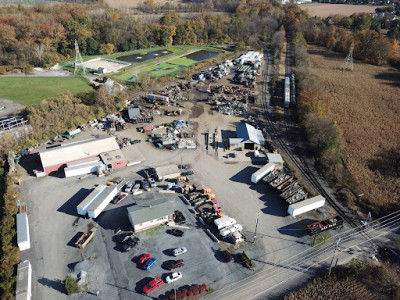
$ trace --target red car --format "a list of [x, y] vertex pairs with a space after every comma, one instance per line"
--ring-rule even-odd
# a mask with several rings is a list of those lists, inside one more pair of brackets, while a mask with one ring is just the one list
[[167, 266], [169, 270], [170, 270], [182, 267], [186, 264], [185, 263], [183, 259], [179, 259], [181, 260], [177, 260], [172, 262]]
[[146, 295], [147, 294], [156, 289], [164, 283], [162, 279], [159, 277], [156, 278], [152, 280], [147, 284], [145, 286], [143, 289], [143, 291]]
[[122, 194], [120, 195], [115, 197], [113, 201], [111, 202], [114, 204], [119, 204], [126, 196], [126, 194]]
[[147, 253], [145, 254], [144, 254], [140, 257], [139, 262], [140, 264], [144, 264], [145, 262], [151, 258], [151, 255]]

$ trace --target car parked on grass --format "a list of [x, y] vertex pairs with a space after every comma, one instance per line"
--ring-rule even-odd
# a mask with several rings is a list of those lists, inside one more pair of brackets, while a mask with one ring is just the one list
[[173, 249], [172, 254], [173, 252], [174, 257], [175, 256], [181, 255], [187, 252], [187, 249], [184, 247], [181, 247]]
[[152, 280], [148, 283], [147, 283], [143, 289], [143, 291], [146, 295], [147, 294], [153, 291], [162, 285], [165, 282], [159, 277], [156, 278]]
[[152, 257], [146, 261], [143, 265], [143, 269], [148, 270], [152, 268], [155, 264], [157, 262], [156, 258]]
[[177, 237], [181, 237], [184, 236], [184, 232], [178, 229], [171, 229], [167, 231], [168, 233]]
[[222, 256], [226, 262], [232, 262], [234, 260], [233, 257], [229, 251], [225, 250], [222, 252]]
[[166, 277], [166, 283], [172, 283], [182, 278], [182, 273], [180, 272], [175, 272]]
[[140, 188], [140, 183], [137, 183], [133, 186], [132, 191], [133, 194], [137, 192]]
[[167, 268], [170, 270], [182, 267], [186, 264], [185, 263], [183, 259], [181, 259], [179, 260], [173, 261], [167, 265]]
[[144, 254], [139, 258], [139, 262], [140, 264], [144, 264], [145, 262], [151, 258], [151, 255], [147, 253], [145, 254]]

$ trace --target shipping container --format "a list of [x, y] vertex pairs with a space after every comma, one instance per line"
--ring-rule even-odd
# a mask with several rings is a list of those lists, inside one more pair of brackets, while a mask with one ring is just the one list
[[251, 178], [251, 182], [256, 183], [258, 183], [261, 179], [267, 175], [275, 169], [275, 164], [273, 163], [269, 163], [267, 164], [252, 174]]
[[106, 189], [106, 185], [99, 185], [94, 189], [93, 189], [87, 197], [78, 205], [77, 209], [77, 213], [80, 215], [86, 215], [90, 206], [91, 205], [92, 205], [97, 197]]
[[319, 195], [318, 196], [301, 201], [291, 205], [289, 205], [288, 209], [288, 213], [293, 216], [296, 216], [304, 213], [321, 207], [324, 206], [325, 202], [325, 198], [323, 196]]
[[92, 218], [97, 218], [106, 207], [117, 194], [118, 190], [118, 185], [116, 184], [112, 184], [101, 193], [95, 200], [93, 204], [89, 206], [88, 212], [88, 216]]
[[20, 251], [24, 251], [25, 250], [30, 249], [31, 245], [30, 242], [29, 225], [27, 212], [23, 213], [21, 213], [17, 214], [16, 218], [17, 228], [17, 243], [20, 250]]

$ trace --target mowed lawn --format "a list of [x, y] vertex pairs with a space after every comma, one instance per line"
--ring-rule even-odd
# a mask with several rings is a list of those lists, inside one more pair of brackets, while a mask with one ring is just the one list
[[73, 94], [76, 94], [82, 92], [90, 92], [92, 89], [84, 79], [75, 77], [4, 77], [0, 79], [0, 98], [5, 98], [27, 106], [40, 103], [42, 100], [60, 95], [69, 91]]

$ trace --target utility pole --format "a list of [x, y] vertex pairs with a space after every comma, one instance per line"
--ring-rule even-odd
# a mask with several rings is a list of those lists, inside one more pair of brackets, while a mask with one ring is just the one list
[[358, 196], [357, 206], [356, 211], [356, 215], [358, 215], [358, 212], [361, 201], [361, 197], [364, 196], [364, 193], [360, 194]]
[[339, 237], [337, 241], [335, 249], [333, 255], [329, 270], [329, 276], [330, 276], [333, 265], [334, 260], [336, 251], [338, 250], [339, 246], [339, 245], [341, 238]]
[[255, 243], [257, 231], [258, 222], [260, 213], [260, 211], [258, 211], [256, 216], [255, 223], [256, 223], [255, 226], [254, 236], [253, 243]]

